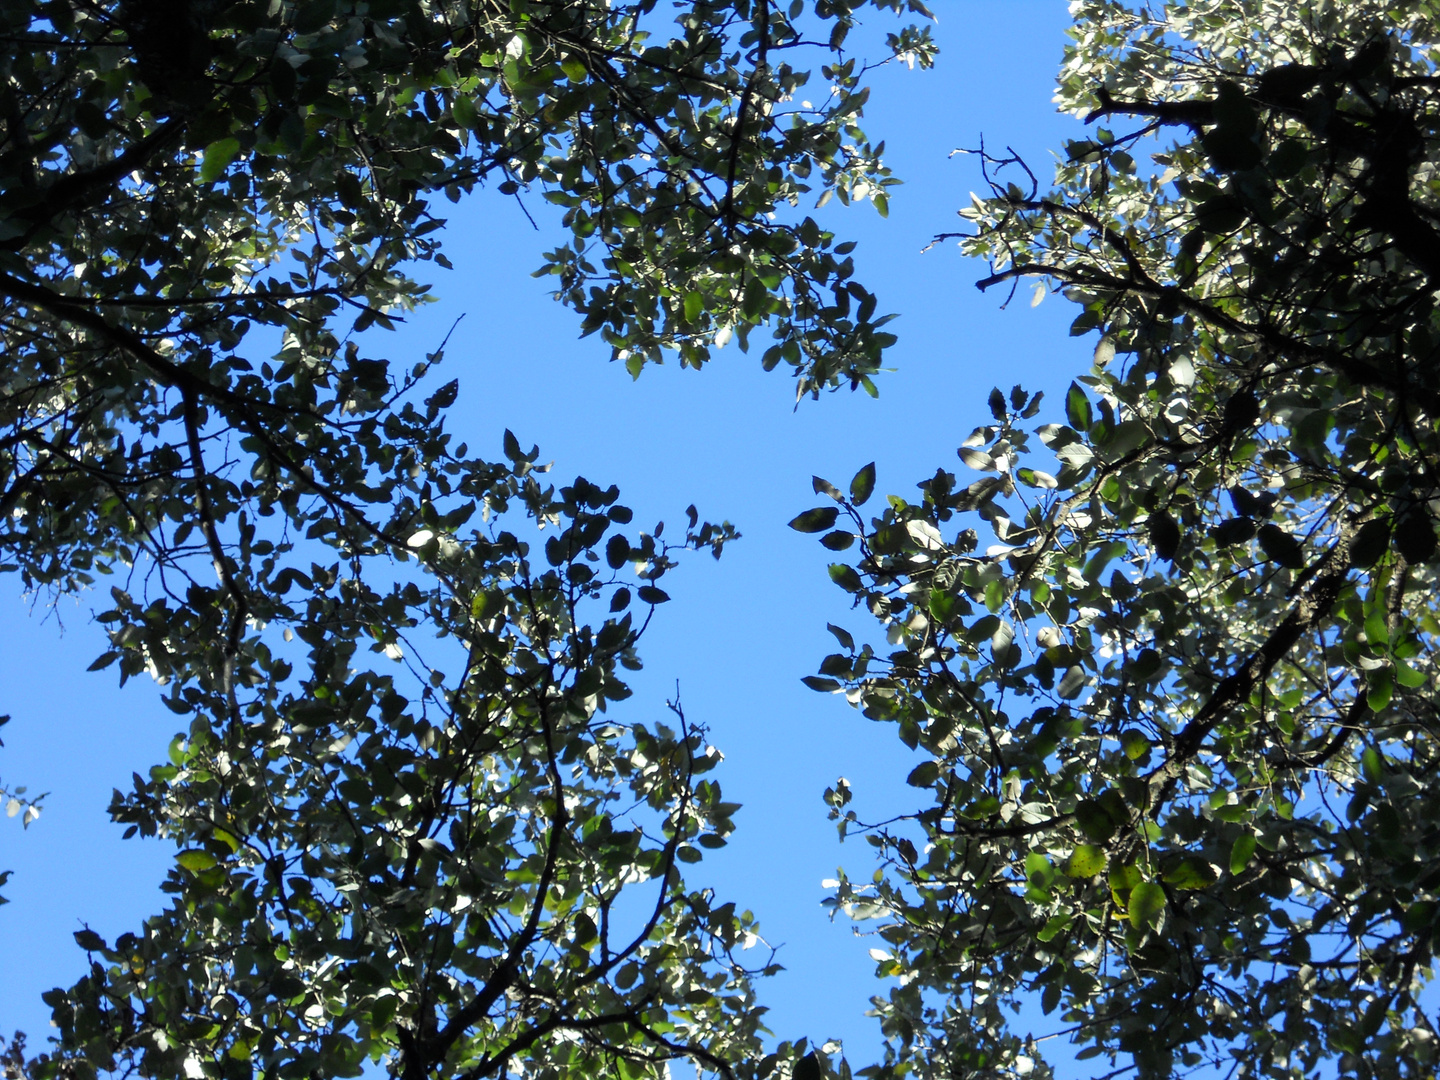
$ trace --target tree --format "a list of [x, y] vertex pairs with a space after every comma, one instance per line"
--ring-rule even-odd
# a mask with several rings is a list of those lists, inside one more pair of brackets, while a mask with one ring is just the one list
[[[579, 479], [556, 490], [509, 431], [500, 463], [471, 457], [444, 429], [458, 383], [426, 384], [444, 349], [404, 366], [368, 354], [367, 327], [386, 328], [428, 297], [415, 264], [444, 261], [434, 203], [484, 185], [561, 204], [573, 240], [546, 257], [559, 294], [635, 373], [669, 349], [698, 366], [715, 341], [768, 324], [777, 334], [764, 363], [792, 365], [802, 392], [868, 380], [889, 337], [834, 236], [787, 210], [805, 193], [884, 203], [889, 176], [858, 128], [864, 67], [843, 49], [859, 3], [831, 0], [779, 10], [766, 0], [675, 5], [673, 25], [658, 5], [464, 0], [3, 0], [0, 180], [4, 371], [0, 381], [0, 551], [28, 588], [64, 592], [111, 585], [98, 613], [113, 646], [92, 667], [154, 677], [186, 726], [164, 763], [114, 801], [116, 819], [177, 844], [168, 910], [113, 943], [82, 930], [90, 974], [49, 998], [61, 1034], [52, 1052], [29, 1062], [18, 1039], [4, 1054], [5, 1074], [82, 1078], [113, 1069], [185, 1077], [359, 1075], [368, 1057], [406, 1078], [578, 1070], [654, 1076], [677, 1056], [727, 1077], [756, 1074], [759, 1014], [741, 951], [759, 942], [748, 914], [684, 883], [679, 870], [725, 840], [734, 808], [704, 774], [718, 758], [675, 701], [668, 724], [611, 717], [679, 549], [721, 550], [735, 529], [703, 522], [692, 506], [680, 540], [634, 531], [616, 490]], [[818, 55], [833, 92], [817, 106], [790, 103], [808, 77], [789, 58]], [[888, 51], [929, 61], [928, 34], [911, 28], [892, 35]]]
[[1432, 1077], [1440, 1052], [1427, 984], [1434, 972], [1440, 893], [1436, 666], [1440, 419], [1435, 292], [1440, 283], [1436, 14], [1429, 2], [1204, 0], [1184, 5], [1079, 0], [1059, 90], [1060, 106], [1096, 125], [1092, 137], [1071, 143], [1048, 193], [1015, 155], [979, 155], [990, 192], [963, 213], [975, 225], [960, 248], [992, 263], [979, 287], [1059, 291], [1081, 307], [1072, 332], [1099, 335], [1093, 370], [1068, 388], [1063, 421], [1032, 428], [1040, 396], [993, 391], [990, 418], [958, 451], [973, 480], [944, 469], [868, 517], [873, 469], [844, 491], [815, 481], [834, 500], [792, 523], [851, 555], [831, 576], [888, 634], [888, 646], [835, 628], [841, 647], [810, 681], [888, 723], [924, 758], [908, 779], [926, 798], [913, 815], [866, 826], [843, 780], [826, 794], [842, 833], [864, 831], [883, 864], [873, 885], [844, 878], [831, 901], [891, 945], [878, 971], [897, 980], [877, 1006], [888, 1044], [874, 1077], [1050, 1075], [1053, 1059], [1006, 1008], [1032, 999], [1098, 1074], [1158, 1077], [1203, 1067], [1246, 1076]]

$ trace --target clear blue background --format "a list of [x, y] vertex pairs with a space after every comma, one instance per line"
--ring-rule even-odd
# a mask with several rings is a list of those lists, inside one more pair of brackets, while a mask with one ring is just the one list
[[[986, 271], [945, 246], [921, 253], [932, 233], [960, 227], [955, 213], [982, 184], [975, 158], [947, 156], [957, 147], [1013, 145], [1046, 179], [1052, 156], [1079, 125], [1054, 113], [1051, 98], [1068, 20], [1064, 0], [937, 0], [940, 65], [929, 73], [892, 65], [876, 73], [864, 125], [906, 185], [892, 191], [890, 219], [833, 202], [818, 216], [843, 238], [859, 239], [858, 275], [900, 319], [879, 401], [846, 391], [795, 407], [792, 383], [731, 344], [702, 372], [649, 368], [635, 384], [596, 339], [576, 340], [577, 320], [528, 275], [557, 237], [553, 208], [532, 196], [536, 232], [513, 201], [486, 192], [454, 208], [445, 243], [456, 270], [435, 281], [440, 298], [396, 336], [389, 355], [410, 361], [435, 347], [458, 314], [465, 316], [448, 347], [444, 370], [462, 384], [449, 424], [477, 453], [498, 456], [504, 427], [555, 462], [554, 478], [617, 483], [643, 525], [665, 518], [678, 525], [691, 501], [710, 519], [730, 518], [745, 535], [718, 563], [697, 556], [665, 580], [671, 596], [641, 648], [647, 666], [627, 707], [636, 719], [659, 720], [677, 682], [690, 720], [707, 725], [727, 759], [718, 775], [728, 798], [744, 803], [731, 844], [692, 870], [690, 878], [755, 911], [788, 970], [761, 989], [778, 1037], [843, 1038], [853, 1065], [872, 1061], [880, 1042], [866, 1004], [880, 989], [867, 948], [846, 923], [829, 924], [819, 904], [838, 864], [863, 880], [872, 870], [867, 844], [839, 845], [819, 796], [838, 776], [850, 778], [862, 816], [874, 819], [915, 806], [903, 779], [917, 761], [888, 727], [869, 724], [837, 697], [814, 694], [799, 683], [834, 646], [824, 624], [865, 625], [825, 574], [828, 553], [784, 523], [813, 504], [812, 473], [844, 485], [865, 462], [877, 460], [880, 492], [908, 493], [939, 466], [958, 468], [954, 450], [976, 424], [988, 421], [987, 391], [1021, 382], [1054, 398], [1089, 362], [1090, 344], [1067, 337], [1073, 309], [1057, 296], [1032, 309], [1028, 289], [1007, 310], [972, 286]], [[25, 1029], [37, 1051], [48, 1034], [41, 991], [76, 980], [85, 962], [70, 935], [85, 924], [111, 939], [162, 906], [156, 887], [172, 857], [167, 845], [124, 841], [104, 813], [112, 789], [161, 759], [178, 723], [141, 679], [118, 691], [114, 673], [83, 674], [105, 643], [82, 604], [66, 601], [54, 612], [16, 596], [14, 581], [0, 592], [0, 711], [13, 714], [0, 755], [0, 777], [50, 793], [43, 817], [26, 832], [0, 818], [0, 868], [15, 870], [0, 917], [0, 1032]], [[852, 46], [877, 56], [890, 20], [872, 16]]]

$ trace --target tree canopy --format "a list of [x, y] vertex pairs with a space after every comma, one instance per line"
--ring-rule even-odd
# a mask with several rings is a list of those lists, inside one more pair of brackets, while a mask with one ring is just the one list
[[[885, 203], [888, 173], [858, 127], [864, 66], [844, 49], [859, 3], [600, 3], [445, 0], [4, 0], [0, 237], [5, 373], [0, 378], [0, 564], [33, 590], [92, 591], [112, 645], [92, 667], [154, 678], [185, 727], [163, 763], [116, 797], [111, 813], [133, 833], [164, 836], [178, 846], [167, 910], [113, 942], [82, 930], [90, 974], [50, 996], [59, 1041], [32, 1063], [12, 1043], [5, 1070], [77, 1078], [115, 1070], [151, 1076], [354, 1076], [373, 1060], [408, 1078], [575, 1070], [651, 1077], [677, 1056], [724, 1076], [755, 1073], [760, 1015], [738, 950], [757, 944], [751, 916], [684, 882], [681, 869], [724, 841], [735, 807], [706, 774], [719, 757], [675, 701], [669, 719], [614, 718], [666, 574], [684, 548], [719, 552], [736, 530], [689, 515], [678, 536], [638, 532], [615, 490], [580, 478], [559, 487], [508, 431], [498, 463], [473, 457], [444, 430], [459, 387], [428, 375], [444, 349], [403, 363], [369, 355], [368, 326], [386, 327], [428, 298], [419, 265], [444, 262], [439, 208], [480, 186], [560, 204], [571, 240], [546, 257], [559, 294], [635, 373], [669, 349], [698, 366], [716, 341], [766, 325], [776, 334], [764, 363], [791, 365], [803, 392], [867, 380], [890, 337], [834, 237], [791, 209], [803, 194]], [[929, 62], [928, 33], [899, 28], [884, 52]], [[814, 58], [829, 86], [816, 104], [791, 102], [809, 77], [800, 58]]]
[[[0, 160], [0, 292], [6, 296], [0, 547], [28, 586], [68, 591], [108, 584], [106, 666], [156, 679], [188, 730], [112, 809], [118, 821], [177, 843], [168, 910], [116, 941], [76, 935], [93, 961], [84, 980], [51, 996], [59, 1041], [34, 1062], [11, 1045], [4, 1067], [45, 1080], [120, 1070], [171, 1078], [352, 1076], [378, 1061], [400, 1078], [658, 1074], [677, 1057], [728, 1079], [849, 1077], [852, 1063], [800, 1042], [766, 1043], [755, 977], [773, 969], [751, 918], [680, 874], [734, 828], [708, 741], [677, 700], [659, 722], [627, 715], [625, 676], [683, 550], [721, 551], [738, 533], [689, 509], [681, 535], [637, 531], [616, 490], [580, 478], [556, 487], [508, 431], [501, 463], [475, 459], [444, 430], [457, 384], [432, 385], [443, 350], [402, 365], [364, 355], [356, 334], [426, 300], [417, 264], [443, 260], [441, 204], [483, 185], [560, 204], [572, 241], [546, 257], [558, 294], [635, 374], [670, 351], [697, 367], [720, 340], [773, 332], [761, 363], [793, 369], [799, 395], [872, 382], [890, 337], [843, 244], [797, 208], [801, 196], [886, 203], [890, 175], [858, 128], [865, 65], [845, 50], [860, 5], [842, 0], [608, 4], [208, 0], [4, 3], [6, 133]], [[870, 510], [881, 480], [870, 466], [791, 523], [842, 556], [829, 570], [864, 626], [833, 616], [838, 649], [807, 682], [847, 700], [919, 752], [915, 812], [869, 824], [844, 779], [824, 794], [842, 836], [864, 834], [881, 859], [874, 878], [840, 877], [829, 905], [877, 933], [884, 1060], [858, 1071], [875, 1079], [1069, 1074], [1432, 1077], [1440, 1057], [1432, 990], [1440, 899], [1435, 690], [1440, 193], [1436, 174], [1440, 15], [1428, 0], [1200, 0], [1187, 4], [1076, 0], [1058, 104], [1091, 124], [1047, 182], [1013, 152], [975, 151], [987, 194], [965, 209], [961, 251], [991, 263], [980, 288], [1064, 294], [1096, 356], [1051, 416], [1038, 393], [997, 389], [951, 470]], [[802, 54], [818, 58], [830, 97], [797, 104]], [[926, 31], [900, 28], [887, 53], [930, 62]], [[1028, 1004], [1051, 1020], [1047, 1031], [1012, 1016]]]
[[[891, 948], [879, 971], [898, 980], [878, 1008], [889, 1048], [873, 1076], [1045, 1075], [1068, 1056], [1151, 1078], [1202, 1067], [1245, 1076], [1432, 1076], [1439, 1053], [1432, 995], [1440, 874], [1437, 862], [1436, 561], [1440, 203], [1437, 199], [1436, 12], [1432, 3], [1209, 0], [1183, 5], [1080, 0], [1060, 83], [1059, 104], [1094, 126], [1092, 137], [1071, 143], [1050, 190], [1015, 156], [978, 152], [989, 193], [962, 212], [973, 223], [960, 248], [992, 265], [980, 288], [1058, 290], [1081, 308], [1072, 332], [1099, 335], [1093, 369], [1068, 387], [1063, 422], [1038, 424], [1039, 398], [1020, 388], [990, 394], [990, 416], [958, 450], [968, 476], [943, 469], [868, 517], [874, 473], [861, 473], [847, 491], [815, 481], [834, 500], [793, 523], [852, 555], [830, 574], [887, 633], [888, 645], [845, 630], [811, 685], [838, 692], [926, 754], [908, 780], [925, 794], [921, 807], [898, 821], [866, 826], [843, 781], [826, 794], [842, 832], [864, 831], [883, 860], [877, 882], [842, 880], [832, 902], [856, 919], [877, 919]], [[1036, 997], [1061, 1041], [1039, 1045], [1008, 1019], [1006, 1006]]]

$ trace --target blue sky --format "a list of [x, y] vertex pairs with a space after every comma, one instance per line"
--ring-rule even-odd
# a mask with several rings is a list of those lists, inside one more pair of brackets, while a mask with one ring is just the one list
[[[877, 73], [864, 125], [905, 185], [892, 192], [889, 217], [832, 202], [819, 216], [844, 239], [859, 239], [858, 276], [880, 296], [880, 310], [901, 313], [879, 400], [845, 392], [795, 406], [792, 384], [731, 344], [705, 370], [649, 369], [634, 383], [597, 339], [576, 340], [578, 320], [529, 275], [556, 240], [554, 208], [532, 197], [537, 233], [513, 201], [485, 192], [454, 208], [445, 243], [456, 270], [435, 280], [441, 299], [399, 332], [387, 351], [398, 360], [432, 350], [461, 313], [444, 367], [462, 386], [448, 425], [478, 453], [498, 456], [505, 427], [555, 463], [554, 479], [616, 483], [641, 523], [681, 519], [692, 501], [710, 520], [731, 519], [745, 535], [718, 563], [697, 557], [665, 579], [671, 597], [641, 648], [647, 666], [626, 706], [636, 720], [660, 720], [677, 683], [690, 720], [706, 725], [727, 759], [718, 776], [728, 798], [744, 804], [732, 843], [693, 870], [690, 878], [755, 911], [788, 970], [763, 990], [778, 1036], [843, 1037], [853, 1065], [871, 1061], [879, 1039], [863, 1012], [876, 984], [866, 942], [824, 917], [821, 882], [843, 863], [856, 878], [870, 876], [869, 846], [838, 843], [819, 796], [840, 775], [850, 779], [862, 817], [909, 808], [904, 778], [917, 761], [887, 727], [872, 725], [837, 698], [814, 694], [799, 683], [833, 647], [826, 621], [861, 629], [864, 622], [826, 575], [827, 552], [784, 524], [814, 501], [812, 473], [843, 485], [865, 462], [877, 461], [879, 491], [907, 493], [938, 466], [956, 469], [955, 448], [988, 414], [985, 399], [992, 385], [1045, 390], [1052, 399], [1089, 364], [1090, 344], [1067, 336], [1073, 308], [1057, 296], [1032, 309], [1027, 295], [1002, 312], [999, 297], [972, 288], [985, 271], [946, 246], [920, 253], [933, 233], [957, 227], [955, 212], [981, 184], [974, 158], [948, 157], [955, 147], [1012, 145], [1046, 177], [1051, 155], [1079, 125], [1054, 114], [1050, 100], [1068, 21], [1064, 0], [937, 0], [940, 65], [930, 73], [891, 67]], [[0, 711], [13, 715], [0, 756], [0, 777], [50, 793], [43, 817], [27, 831], [0, 819], [0, 869], [15, 870], [0, 917], [0, 1032], [27, 1029], [35, 1048], [46, 1036], [48, 1016], [38, 994], [79, 977], [85, 959], [70, 937], [84, 922], [108, 938], [136, 926], [162, 902], [156, 888], [172, 855], [164, 845], [122, 840], [103, 812], [112, 789], [162, 759], [178, 721], [140, 679], [118, 691], [114, 673], [84, 674], [105, 641], [81, 604], [66, 600], [53, 614], [21, 597], [14, 581], [0, 591]], [[876, 17], [854, 39], [879, 41], [889, 22]]]

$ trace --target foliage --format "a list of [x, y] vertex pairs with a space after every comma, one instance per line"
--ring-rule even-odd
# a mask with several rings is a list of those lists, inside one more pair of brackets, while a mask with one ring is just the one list
[[[362, 353], [361, 331], [389, 327], [429, 296], [416, 264], [445, 264], [435, 203], [484, 185], [561, 204], [572, 240], [546, 257], [560, 295], [635, 373], [669, 349], [694, 366], [726, 339], [769, 324], [802, 392], [866, 380], [890, 340], [842, 245], [792, 209], [803, 195], [884, 202], [889, 176], [859, 129], [864, 65], [843, 51], [859, 2], [600, 3], [439, 0], [1, 0], [0, 289], [6, 369], [0, 380], [0, 563], [33, 589], [94, 589], [112, 646], [92, 667], [155, 678], [186, 727], [163, 764], [114, 801], [117, 819], [178, 844], [169, 909], [112, 943], [86, 929], [75, 936], [93, 962], [80, 984], [48, 995], [61, 1033], [53, 1051], [28, 1064], [15, 1042], [5, 1064], [38, 1079], [118, 1070], [182, 1077], [358, 1075], [371, 1059], [408, 1078], [570, 1072], [655, 1076], [676, 1056], [727, 1076], [753, 1073], [760, 1017], [742, 952], [760, 942], [749, 915], [685, 885], [679, 870], [725, 840], [734, 808], [704, 774], [719, 758], [676, 703], [669, 724], [611, 717], [679, 549], [720, 550], [736, 531], [690, 518], [678, 543], [634, 531], [616, 492], [580, 479], [557, 490], [508, 431], [501, 463], [474, 458], [444, 430], [459, 384], [421, 387], [444, 349], [404, 366]], [[798, 56], [819, 58], [831, 96], [797, 107]], [[892, 35], [888, 52], [929, 63], [929, 35], [912, 27]], [[925, 11], [919, 0], [874, 0], [879, 9]]]
[[[975, 481], [944, 470], [869, 514], [873, 469], [845, 492], [816, 480], [833, 501], [793, 522], [851, 557], [830, 574], [884, 629], [889, 646], [834, 628], [841, 647], [809, 681], [888, 723], [924, 757], [908, 779], [927, 799], [914, 815], [866, 827], [843, 780], [826, 794], [842, 833], [864, 831], [883, 862], [874, 884], [843, 878], [831, 902], [857, 919], [879, 919], [879, 974], [896, 980], [877, 1006], [889, 1046], [875, 1077], [1048, 1076], [1056, 1054], [1022, 1033], [1064, 1035], [1100, 1074], [1160, 1077], [1198, 1066], [1246, 1076], [1432, 1077], [1440, 1054], [1431, 994], [1440, 903], [1436, 640], [1440, 288], [1436, 9], [1421, 0], [1199, 0], [1185, 5], [1079, 0], [1058, 99], [1097, 126], [1058, 166], [1055, 189], [1042, 194], [1021, 161], [982, 157], [991, 193], [964, 212], [976, 227], [960, 246], [993, 266], [981, 289], [1033, 280], [1081, 305], [1074, 333], [1101, 332], [1093, 369], [1064, 395], [1064, 421], [1040, 424], [1038, 394], [992, 392], [992, 416], [958, 451]], [[1007, 1006], [1029, 1001], [1052, 1020], [1010, 1020]]]
[[[0, 782], [0, 804], [3, 804], [5, 816], [11, 818], [21, 816], [22, 827], [26, 828], [40, 816], [44, 795], [34, 796], [29, 794], [26, 785], [7, 786]], [[11, 875], [11, 871], [0, 871], [0, 886], [4, 885]], [[10, 720], [9, 715], [0, 717], [0, 727], [4, 727]], [[0, 894], [0, 905], [8, 902], [4, 896]], [[0, 748], [4, 745], [0, 740]]]
[[[155, 1076], [358, 1075], [366, 1062], [388, 1057], [397, 1076], [500, 1076], [513, 1069], [611, 1071], [638, 1078], [677, 1054], [729, 1075], [731, 1061], [749, 1057], [759, 1021], [746, 971], [732, 954], [758, 941], [749, 915], [684, 885], [679, 869], [725, 841], [734, 807], [704, 775], [720, 758], [674, 704], [678, 725], [618, 722], [609, 709], [628, 696], [621, 669], [639, 667], [634, 645], [658, 603], [673, 549], [649, 534], [633, 540], [615, 529], [632, 518], [615, 496], [582, 479], [557, 491], [539, 484], [529, 454], [504, 467], [466, 463], [462, 513], [483, 504], [490, 522], [465, 534], [439, 523], [411, 534], [414, 562], [395, 567], [384, 586], [358, 562], [287, 570], [299, 600], [276, 594], [254, 615], [267, 631], [247, 638], [230, 686], [198, 666], [171, 666], [169, 706], [192, 720], [169, 757], [112, 805], [112, 817], [144, 835], [164, 834], [181, 848], [164, 887], [172, 906], [111, 944], [86, 929], [75, 937], [92, 957], [91, 974], [69, 991], [46, 994], [60, 1029], [61, 1058], [41, 1061], [40, 1076], [132, 1069]], [[553, 530], [540, 552], [505, 528], [510, 502]], [[682, 544], [721, 546], [734, 531], [696, 523]], [[128, 625], [164, 630], [179, 614], [154, 604]], [[121, 664], [144, 663], [146, 645], [122, 640]]]

